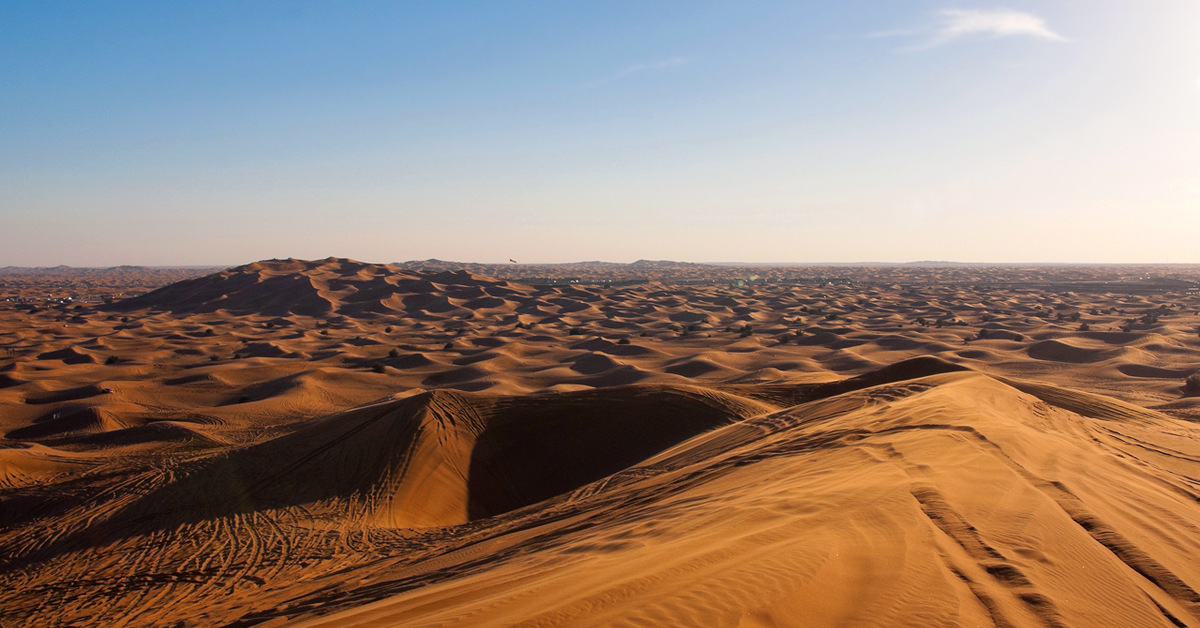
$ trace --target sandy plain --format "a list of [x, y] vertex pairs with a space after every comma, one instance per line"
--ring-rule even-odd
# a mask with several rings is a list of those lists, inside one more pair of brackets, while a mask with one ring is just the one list
[[[62, 268], [52, 285], [35, 273], [1, 273], [0, 361], [0, 625], [675, 625], [740, 626], [940, 625], [1198, 626], [1200, 615], [1200, 390], [1184, 383], [1200, 366], [1200, 267], [741, 267], [642, 262], [632, 265], [465, 266], [432, 260], [387, 266], [333, 258], [315, 261], [273, 260], [222, 271], [150, 276], [135, 270], [86, 285]], [[113, 297], [169, 282], [175, 283], [131, 299]], [[56, 291], [80, 296], [71, 302], [39, 300]]]

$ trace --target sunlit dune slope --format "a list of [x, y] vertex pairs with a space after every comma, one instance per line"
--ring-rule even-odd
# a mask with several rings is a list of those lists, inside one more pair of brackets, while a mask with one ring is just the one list
[[[743, 421], [700, 434], [642, 463], [526, 515], [521, 530], [538, 526], [535, 534], [513, 532], [491, 536], [474, 552], [401, 570], [411, 579], [368, 575], [352, 608], [303, 625], [500, 625], [523, 621], [545, 625], [669, 624], [676, 625], [1063, 625], [1086, 626], [1196, 625], [1200, 620], [1199, 511], [1196, 480], [1200, 459], [1196, 428], [1147, 412], [1118, 417], [1097, 409], [1093, 419], [1053, 404], [1066, 396], [1075, 410], [1110, 407], [1113, 402], [1082, 393], [1033, 396], [978, 373], [952, 373], [858, 390]], [[292, 601], [286, 612], [324, 614], [338, 597], [316, 592]]]

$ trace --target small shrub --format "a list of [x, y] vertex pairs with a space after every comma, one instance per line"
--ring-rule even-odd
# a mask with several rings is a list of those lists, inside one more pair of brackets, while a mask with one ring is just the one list
[[375, 363], [372, 367], [373, 372], [381, 374], [386, 373], [386, 368], [384, 364], [380, 363]]
[[109, 355], [105, 360], [105, 365], [110, 365], [117, 364], [120, 360], [119, 356], [113, 355]]
[[581, 327], [571, 327], [568, 333], [573, 336], [578, 335], [582, 335], [586, 334], [586, 330]]
[[1086, 322], [1082, 322], [1079, 328], [1080, 333], [1081, 332], [1086, 332], [1090, 330], [1090, 325]]
[[631, 344], [631, 342], [629, 338], [622, 338], [618, 340], [617, 344], [623, 345], [627, 345]]
[[393, 332], [393, 328], [392, 326], [388, 326], [384, 328], [384, 332], [387, 333], [391, 333]]
[[1200, 396], [1200, 372], [1192, 374], [1185, 379], [1183, 390], [1184, 390], [1185, 395], [1192, 396]]
[[451, 350], [455, 348], [454, 343], [451, 341], [444, 344], [443, 349], [445, 350]]
[[399, 352], [398, 349], [394, 348], [389, 351], [388, 356], [389, 357], [394, 358], [399, 356]]

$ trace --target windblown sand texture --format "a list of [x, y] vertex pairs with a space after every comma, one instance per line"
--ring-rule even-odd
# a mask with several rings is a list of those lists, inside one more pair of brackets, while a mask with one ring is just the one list
[[1167, 279], [1125, 269], [842, 268], [804, 282], [730, 285], [737, 277], [809, 270], [709, 268], [719, 283], [702, 283], [703, 268], [646, 263], [603, 284], [527, 285], [518, 276], [596, 277], [597, 267], [510, 269], [507, 281], [423, 262], [388, 266], [334, 259], [266, 261], [180, 282], [110, 305], [0, 307], [0, 625], [193, 625], [407, 626], [600, 625], [809, 626], [1200, 626], [1200, 396], [1183, 381], [1200, 367], [1200, 271], [1182, 267]]

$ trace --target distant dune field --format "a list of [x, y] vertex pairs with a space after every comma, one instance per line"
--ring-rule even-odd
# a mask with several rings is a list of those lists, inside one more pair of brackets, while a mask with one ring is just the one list
[[[1200, 271], [1189, 269], [916, 266], [820, 269], [717, 267], [649, 262], [626, 266], [460, 267], [434, 260], [390, 266], [333, 259], [266, 261], [190, 278], [111, 304], [0, 302], [0, 625], [597, 626], [1200, 626], [1200, 376]], [[93, 290], [117, 292], [186, 277], [126, 269]], [[61, 269], [50, 286], [25, 272], [16, 284], [20, 298], [65, 286]]]

